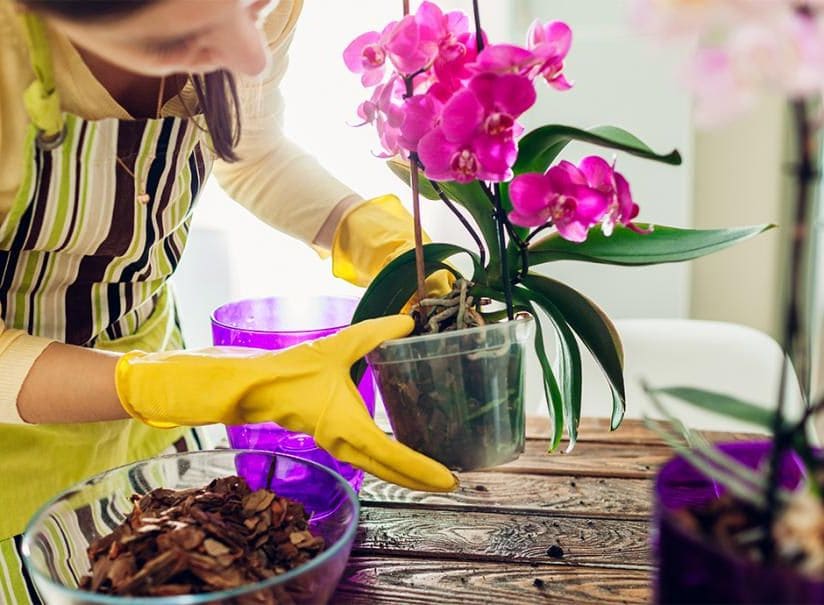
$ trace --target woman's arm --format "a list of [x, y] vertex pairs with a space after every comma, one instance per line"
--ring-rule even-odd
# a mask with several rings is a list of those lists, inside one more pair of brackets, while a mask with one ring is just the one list
[[47, 346], [27, 374], [17, 399], [17, 410], [21, 419], [29, 424], [89, 422], [124, 419], [129, 417], [119, 402], [115, 387], [115, 366], [120, 356], [117, 354], [54, 342]]

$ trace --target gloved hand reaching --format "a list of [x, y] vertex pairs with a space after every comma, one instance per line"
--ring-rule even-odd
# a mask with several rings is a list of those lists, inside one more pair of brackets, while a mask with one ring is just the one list
[[116, 389], [122, 405], [130, 415], [155, 427], [194, 426], [214, 423], [237, 424], [273, 421], [291, 430], [311, 434], [318, 445], [340, 460], [361, 468], [383, 479], [412, 489], [449, 492], [458, 484], [455, 476], [445, 467], [387, 436], [370, 417], [350, 376], [350, 366], [383, 341], [407, 335], [414, 326], [409, 316], [397, 315], [362, 322], [328, 337], [276, 351], [232, 347], [161, 353], [130, 352], [120, 359], [116, 369]]
[[[336, 230], [332, 250], [332, 267], [334, 275], [359, 286], [366, 286], [386, 264], [403, 253], [414, 248], [414, 231], [413, 217], [394, 195], [385, 195], [367, 201], [356, 206], [345, 215]], [[428, 296], [443, 296], [449, 292], [454, 278], [449, 271], [443, 270], [434, 273], [427, 278], [425, 287]], [[431, 240], [424, 232], [423, 237], [424, 244]]]

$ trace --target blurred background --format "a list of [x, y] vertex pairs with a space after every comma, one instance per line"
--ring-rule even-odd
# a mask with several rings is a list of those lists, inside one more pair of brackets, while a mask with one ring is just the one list
[[[785, 115], [780, 101], [765, 99], [756, 110], [723, 128], [701, 133], [693, 123], [690, 101], [681, 83], [680, 72], [687, 49], [644, 38], [630, 26], [628, 0], [482, 0], [482, 22], [492, 41], [522, 43], [532, 19], [567, 21], [575, 36], [564, 72], [576, 86], [563, 94], [542, 86], [538, 104], [527, 113], [527, 128], [554, 121], [585, 127], [609, 123], [628, 129], [659, 152], [678, 148], [685, 162], [678, 168], [618, 155], [616, 164], [632, 185], [635, 200], [642, 207], [639, 220], [684, 227], [709, 228], [783, 222], [781, 165], [785, 152]], [[357, 77], [346, 70], [341, 57], [344, 47], [359, 34], [399, 17], [401, 0], [307, 0], [292, 48], [290, 69], [284, 84], [288, 134], [365, 198], [392, 191], [408, 202], [408, 189], [370, 152], [378, 148], [374, 129], [350, 127], [357, 120], [355, 110], [366, 94]], [[701, 318], [739, 323], [776, 336], [782, 284], [783, 233], [775, 229], [730, 250], [691, 263], [634, 269], [558, 262], [547, 272], [581, 290], [604, 308], [612, 318]], [[257, 296], [335, 294], [359, 296], [361, 290], [333, 277], [329, 260], [322, 260], [306, 245], [269, 229], [228, 198], [212, 180], [207, 187], [196, 212], [189, 245], [175, 280], [188, 346], [210, 345], [209, 313], [227, 300]], [[434, 239], [473, 246], [445, 209], [430, 201], [424, 205], [424, 226]], [[575, 162], [596, 149], [571, 145], [563, 156]], [[470, 1], [439, 1], [442, 8], [460, 8], [471, 13]]]

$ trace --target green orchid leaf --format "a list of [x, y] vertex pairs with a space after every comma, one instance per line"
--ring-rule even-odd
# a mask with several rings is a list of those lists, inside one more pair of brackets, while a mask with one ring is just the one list
[[[414, 249], [404, 253], [386, 265], [371, 282], [361, 299], [352, 318], [352, 324], [378, 317], [399, 313], [415, 292], [417, 281]], [[468, 254], [472, 260], [476, 277], [481, 277], [483, 272], [478, 255], [460, 246], [438, 243], [424, 244], [425, 273], [427, 276], [439, 270], [446, 269], [460, 277], [460, 273], [450, 266], [445, 264], [446, 260], [459, 254]], [[354, 382], [358, 383], [365, 369], [365, 362], [362, 358], [353, 367], [351, 374]]]
[[515, 175], [531, 172], [544, 172], [570, 142], [579, 141], [593, 144], [603, 147], [620, 150], [640, 157], [673, 165], [680, 165], [681, 157], [676, 149], [666, 154], [657, 153], [639, 139], [625, 130], [612, 126], [601, 126], [586, 130], [559, 124], [550, 124], [538, 128], [524, 135], [518, 143], [518, 159], [513, 167]]
[[[540, 318], [529, 298], [517, 289], [513, 293], [514, 308], [528, 311], [533, 316], [535, 323], [535, 330], [534, 345], [537, 356], [542, 369], [542, 381], [548, 408], [550, 420], [553, 432], [551, 436], [548, 451], [553, 452], [558, 446], [563, 436], [564, 420], [564, 400], [562, 392], [546, 351]], [[472, 293], [478, 297], [487, 297], [494, 300], [503, 301], [505, 297], [502, 290], [486, 286], [475, 286]], [[498, 312], [488, 314], [493, 318], [498, 316]], [[505, 311], [501, 320], [506, 317]]]
[[571, 452], [577, 441], [577, 434], [581, 411], [582, 380], [581, 355], [577, 341], [564, 316], [551, 300], [539, 292], [520, 287], [515, 289], [514, 296], [527, 298], [546, 312], [555, 329], [558, 364], [558, 380], [563, 401], [564, 423], [566, 427], [569, 440], [567, 452]]
[[745, 422], [769, 431], [773, 431], [774, 413], [765, 405], [757, 405], [719, 392], [683, 386], [660, 388], [648, 388], [647, 392], [651, 394], [670, 396], [696, 407], [724, 416]]
[[[530, 245], [529, 252], [530, 266], [561, 260], [574, 260], [586, 262], [626, 266], [638, 266], [686, 261], [716, 252], [753, 237], [776, 226], [768, 223], [748, 227], [700, 230], [655, 225], [651, 233], [642, 234], [618, 225], [610, 237], [595, 229], [591, 230], [586, 241], [577, 243], [563, 239], [556, 232]], [[646, 229], [648, 225], [638, 224], [639, 227]]]
[[560, 443], [563, 433], [564, 411], [564, 399], [546, 352], [543, 336], [543, 331], [537, 314], [534, 308], [529, 309], [535, 320], [536, 329], [534, 339], [535, 351], [542, 369], [544, 390], [550, 415], [553, 430], [548, 451], [555, 451]]
[[[493, 205], [481, 185], [476, 181], [466, 184], [454, 182], [443, 182], [437, 183], [449, 199], [466, 209], [478, 227], [487, 249], [491, 256], [489, 266], [497, 266], [497, 233], [493, 215]], [[387, 163], [391, 171], [409, 186], [410, 180], [410, 169], [408, 163], [395, 159], [391, 159]], [[422, 196], [432, 200], [441, 200], [432, 183], [421, 173], [419, 180], [419, 191]]]
[[522, 285], [532, 291], [540, 294], [551, 301], [588, 349], [602, 368], [613, 393], [613, 407], [611, 423], [611, 429], [615, 430], [620, 424], [625, 412], [625, 390], [623, 374], [623, 350], [620, 337], [614, 325], [602, 309], [586, 297], [563, 283], [547, 277], [530, 273], [522, 279]]

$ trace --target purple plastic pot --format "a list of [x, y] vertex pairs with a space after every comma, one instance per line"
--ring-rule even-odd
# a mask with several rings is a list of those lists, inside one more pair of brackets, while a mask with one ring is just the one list
[[[357, 299], [337, 297], [315, 297], [309, 298], [271, 297], [230, 302], [214, 310], [211, 320], [214, 345], [251, 347], [272, 350], [280, 349], [330, 335], [349, 325], [358, 303]], [[256, 449], [282, 453], [313, 461], [329, 467], [342, 475], [356, 491], [361, 487], [364, 472], [334, 458], [324, 450], [318, 447], [310, 436], [290, 431], [272, 422], [226, 427], [231, 447], [239, 449]], [[375, 388], [371, 370], [367, 369], [358, 387], [369, 413], [374, 416]]]
[[[766, 566], [735, 556], [685, 529], [672, 518], [671, 511], [690, 506], [699, 506], [717, 498], [724, 492], [724, 488], [695, 469], [684, 458], [676, 457], [662, 467], [657, 477], [655, 487], [655, 509], [652, 531], [652, 545], [658, 568], [655, 585], [655, 603], [762, 603], [779, 604], [824, 602], [824, 583], [799, 574], [790, 569]], [[753, 469], [765, 461], [770, 451], [770, 441], [723, 443], [717, 447]], [[788, 454], [782, 462], [782, 485], [789, 490], [797, 487], [803, 476], [803, 467], [795, 454]]]

